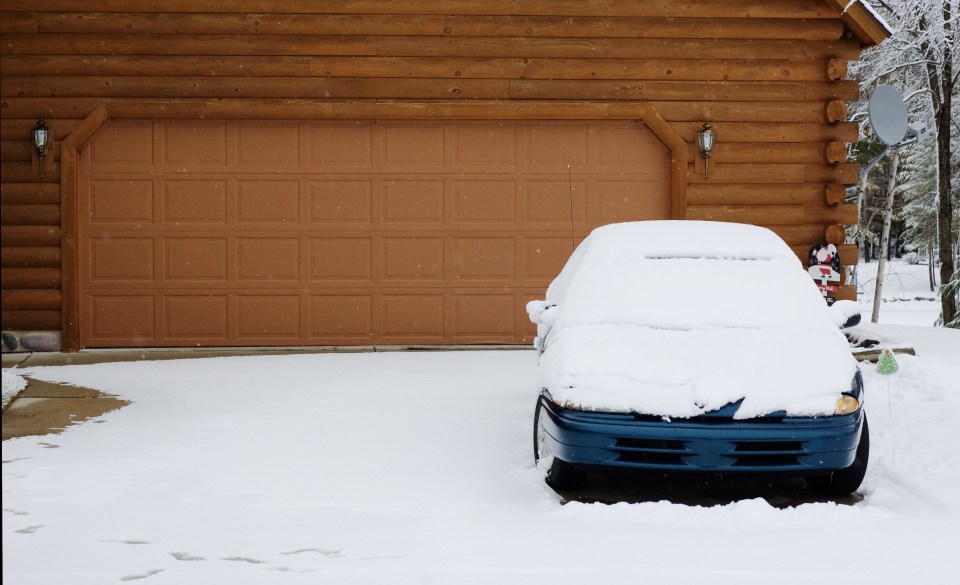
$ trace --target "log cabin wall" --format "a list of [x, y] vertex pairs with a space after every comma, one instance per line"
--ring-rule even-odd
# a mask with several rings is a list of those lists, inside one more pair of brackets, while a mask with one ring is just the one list
[[[382, 104], [473, 104], [531, 103], [547, 112], [568, 106], [648, 104], [687, 143], [686, 208], [677, 215], [690, 219], [734, 221], [768, 226], [786, 240], [803, 259], [811, 245], [825, 241], [839, 244], [843, 265], [856, 263], [855, 247], [843, 244], [843, 226], [858, 221], [855, 206], [843, 202], [843, 187], [857, 181], [857, 167], [846, 163], [846, 143], [857, 140], [857, 125], [846, 120], [846, 101], [858, 99], [858, 81], [846, 79], [847, 62], [858, 59], [864, 40], [853, 34], [832, 0], [619, 1], [615, 0], [251, 0], [69, 0], [5, 0], [0, 7], [0, 114], [2, 118], [2, 329], [19, 331], [64, 330], [63, 298], [72, 295], [71, 267], [62, 265], [61, 226], [74, 210], [61, 209], [61, 145], [99, 108], [110, 116], [130, 118], [324, 118]], [[41, 116], [52, 131], [55, 143], [42, 173], [28, 137]], [[704, 121], [713, 124], [719, 141], [706, 179], [694, 142]], [[854, 287], [842, 286], [838, 298], [855, 298]]]

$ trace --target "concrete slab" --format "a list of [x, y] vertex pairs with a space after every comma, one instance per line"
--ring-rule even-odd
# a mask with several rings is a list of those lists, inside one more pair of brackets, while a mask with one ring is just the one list
[[95, 395], [64, 397], [39, 397], [19, 395], [2, 413], [2, 441], [15, 437], [40, 436], [59, 433], [69, 426], [98, 417], [129, 404], [127, 401], [104, 395], [88, 389], [78, 389]]

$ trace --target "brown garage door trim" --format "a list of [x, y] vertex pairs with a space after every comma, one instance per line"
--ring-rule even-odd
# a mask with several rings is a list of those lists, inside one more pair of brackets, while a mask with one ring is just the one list
[[643, 122], [669, 149], [671, 161], [671, 218], [685, 219], [687, 196], [687, 160], [688, 146], [685, 140], [646, 103], [561, 103], [541, 101], [523, 102], [441, 103], [388, 103], [283, 104], [189, 103], [151, 104], [115, 102], [95, 109], [61, 144], [62, 173], [61, 178], [62, 281], [63, 351], [74, 352], [80, 349], [79, 319], [78, 214], [78, 154], [83, 145], [110, 119], [132, 118], [209, 119], [404, 120], [635, 120]]

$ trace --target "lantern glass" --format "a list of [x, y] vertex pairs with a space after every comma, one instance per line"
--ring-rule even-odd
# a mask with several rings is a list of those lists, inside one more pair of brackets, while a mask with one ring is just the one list
[[50, 144], [50, 131], [45, 126], [45, 122], [41, 119], [33, 130], [33, 138], [35, 149], [40, 156], [45, 156], [48, 152]]
[[702, 130], [698, 134], [698, 145], [702, 156], [705, 158], [709, 157], [712, 153], [715, 140], [715, 134], [712, 128], [709, 124], [705, 124]]

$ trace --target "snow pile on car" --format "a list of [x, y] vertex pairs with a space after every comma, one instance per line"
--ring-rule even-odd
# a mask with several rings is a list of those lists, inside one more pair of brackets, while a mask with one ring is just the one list
[[743, 399], [735, 418], [751, 418], [784, 411], [789, 416], [833, 415], [839, 393], [849, 390], [857, 366], [820, 293], [795, 254], [775, 233], [761, 227], [724, 223], [687, 221], [657, 221], [614, 224], [598, 228], [579, 246], [547, 292], [546, 303], [530, 303], [531, 318], [538, 322], [544, 350], [539, 362], [539, 382], [560, 405], [588, 410], [627, 412], [685, 418], [696, 416]]

